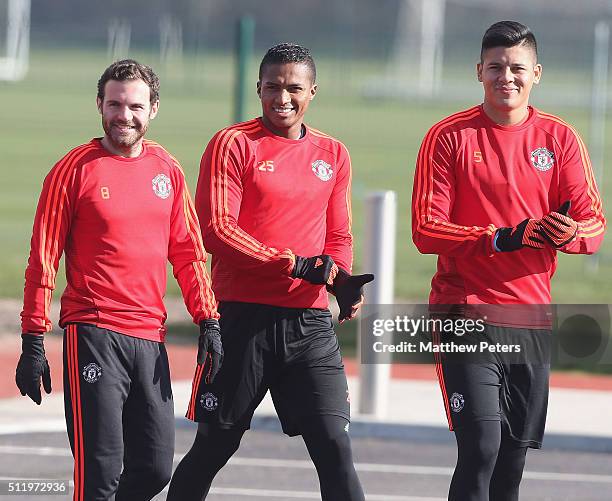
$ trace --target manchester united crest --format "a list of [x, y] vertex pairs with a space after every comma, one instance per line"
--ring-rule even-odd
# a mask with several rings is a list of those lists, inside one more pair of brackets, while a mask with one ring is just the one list
[[452, 411], [456, 413], [460, 412], [464, 407], [464, 403], [465, 403], [463, 395], [459, 393], [455, 392], [454, 392], [450, 398], [449, 400], [450, 406]]
[[319, 179], [323, 181], [327, 181], [331, 179], [333, 174], [333, 170], [331, 167], [331, 165], [322, 160], [317, 160], [312, 163], [312, 171]]
[[169, 197], [172, 189], [172, 186], [170, 180], [166, 175], [162, 174], [158, 174], [152, 181], [152, 185], [154, 193], [160, 198], [165, 199]]
[[540, 147], [535, 149], [531, 154], [531, 161], [533, 166], [537, 169], [543, 172], [547, 171], [553, 167], [554, 161], [554, 155], [551, 151], [544, 147]]
[[207, 411], [212, 412], [217, 409], [218, 405], [218, 398], [213, 394], [208, 392], [200, 396], [200, 405]]
[[100, 366], [95, 363], [90, 363], [84, 367], [82, 371], [82, 376], [86, 382], [92, 384], [98, 381], [102, 375], [102, 370]]

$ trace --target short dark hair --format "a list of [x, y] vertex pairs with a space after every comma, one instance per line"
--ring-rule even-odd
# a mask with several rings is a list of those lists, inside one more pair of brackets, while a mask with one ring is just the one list
[[496, 47], [513, 47], [519, 45], [525, 46], [533, 50], [537, 61], [537, 43], [534, 35], [530, 28], [516, 21], [500, 21], [490, 26], [486, 31], [482, 39], [481, 52], [481, 60], [485, 50]]
[[129, 59], [113, 62], [103, 73], [98, 81], [97, 88], [97, 96], [102, 102], [104, 99], [105, 85], [109, 80], [124, 81], [141, 79], [148, 85], [150, 92], [150, 103], [153, 104], [159, 99], [159, 88], [160, 86], [159, 79], [150, 66], [141, 64], [134, 60]]
[[279, 64], [298, 63], [306, 65], [311, 73], [313, 84], [316, 79], [316, 68], [313, 58], [309, 49], [293, 43], [280, 43], [270, 48], [262, 59], [259, 69], [259, 79], [261, 79], [265, 65]]

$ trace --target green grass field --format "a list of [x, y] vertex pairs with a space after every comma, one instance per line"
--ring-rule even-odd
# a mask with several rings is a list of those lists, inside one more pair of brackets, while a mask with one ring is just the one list
[[[31, 56], [31, 68], [26, 80], [18, 83], [0, 83], [0, 148], [2, 152], [2, 194], [0, 201], [2, 248], [0, 267], [0, 297], [20, 297], [34, 211], [42, 180], [53, 164], [71, 148], [101, 134], [100, 119], [95, 107], [96, 81], [109, 62], [105, 52], [87, 52], [75, 50], [34, 51]], [[397, 191], [399, 199], [398, 218], [396, 292], [398, 297], [424, 302], [427, 298], [436, 257], [420, 255], [412, 244], [410, 234], [410, 201], [414, 163], [420, 141], [429, 127], [444, 116], [476, 103], [470, 102], [447, 104], [363, 100], [359, 92], [361, 84], [381, 71], [383, 64], [364, 61], [353, 61], [344, 65], [322, 59], [318, 61], [319, 92], [309, 111], [308, 123], [341, 139], [350, 150], [354, 169], [353, 205], [356, 248], [356, 270], [360, 269], [363, 197], [370, 190], [391, 189]], [[133, 54], [154, 67], [162, 81], [160, 114], [151, 126], [149, 137], [161, 143], [181, 161], [191, 188], [195, 187], [200, 156], [213, 133], [232, 122], [233, 63], [230, 57], [210, 54], [195, 59], [186, 55], [182, 66], [160, 67], [157, 54]], [[584, 256], [560, 256], [558, 272], [553, 282], [553, 298], [558, 303], [609, 303], [612, 296], [612, 245], [609, 238], [603, 245], [600, 267], [596, 273], [586, 273]], [[588, 141], [588, 111], [546, 107], [546, 111], [560, 115], [575, 125]], [[259, 115], [259, 104], [255, 93], [256, 67], [252, 64], [253, 88], [249, 108], [249, 116]], [[612, 192], [612, 176], [607, 175], [601, 191], [609, 214]], [[612, 160], [612, 141], [610, 137], [605, 157]], [[178, 292], [174, 280], [170, 280], [170, 293]], [[472, 77], [472, 68], [467, 68], [464, 77], [466, 81]], [[537, 92], [546, 91], [545, 82]], [[57, 282], [61, 291], [63, 278]]]

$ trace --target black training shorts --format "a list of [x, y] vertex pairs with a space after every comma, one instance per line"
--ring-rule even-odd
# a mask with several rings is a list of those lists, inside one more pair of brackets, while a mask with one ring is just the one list
[[326, 309], [300, 309], [239, 302], [221, 302], [219, 308], [224, 357], [221, 369], [212, 384], [207, 384], [202, 366], [197, 365], [187, 415], [192, 420], [224, 428], [248, 429], [255, 410], [269, 389], [284, 432], [291, 436], [300, 435], [299, 422], [308, 416], [335, 415], [350, 420], [348, 386], [337, 339], [333, 330], [331, 313]]
[[450, 431], [477, 421], [488, 420], [501, 422], [503, 432], [518, 445], [541, 449], [547, 412], [549, 385], [549, 373], [550, 367], [546, 356], [534, 355], [534, 352], [546, 353], [547, 347], [537, 345], [547, 342], [542, 330], [524, 329], [486, 325], [485, 333], [479, 334], [479, 340], [485, 339], [492, 343], [498, 340], [513, 339], [531, 351], [527, 355], [528, 362], [518, 363], [511, 357], [496, 353], [470, 360], [460, 356], [436, 356], [436, 366]]

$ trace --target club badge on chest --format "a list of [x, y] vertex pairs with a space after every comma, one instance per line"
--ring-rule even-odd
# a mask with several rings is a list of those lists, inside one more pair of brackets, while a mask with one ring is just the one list
[[331, 165], [322, 160], [315, 160], [312, 164], [312, 171], [320, 180], [324, 181], [328, 181], [332, 178], [333, 174], [333, 170], [331, 167]]
[[166, 175], [162, 174], [158, 174], [152, 181], [152, 187], [154, 192], [159, 198], [166, 199], [169, 197], [172, 189], [172, 186], [170, 180]]

